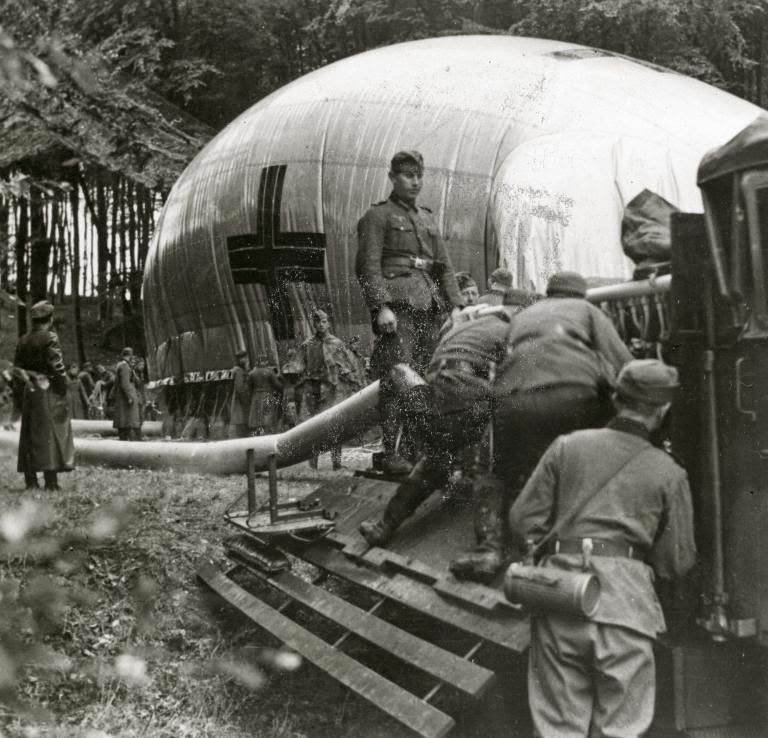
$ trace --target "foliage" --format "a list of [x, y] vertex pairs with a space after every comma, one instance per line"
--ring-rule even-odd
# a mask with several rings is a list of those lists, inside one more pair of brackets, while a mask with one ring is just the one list
[[209, 616], [208, 600], [192, 579], [194, 559], [201, 554], [221, 555], [209, 540], [218, 539], [223, 506], [240, 494], [238, 480], [225, 481], [197, 476], [84, 468], [61, 478], [63, 491], [55, 496], [20, 491], [21, 481], [7, 452], [0, 451], [0, 607], [0, 732], [34, 734], [33, 726], [60, 726], [61, 734], [76, 735], [76, 725], [113, 734], [248, 735], [254, 724], [269, 730], [268, 717], [251, 714], [253, 690], [265, 690], [273, 676], [297, 669], [296, 656], [285, 651], [256, 648], [264, 639], [238, 620], [236, 629], [229, 633], [227, 621]]

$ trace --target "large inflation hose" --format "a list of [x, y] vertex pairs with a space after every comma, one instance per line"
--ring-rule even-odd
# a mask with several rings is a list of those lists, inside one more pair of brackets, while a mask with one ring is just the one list
[[[74, 437], [76, 465], [99, 465], [118, 468], [139, 468], [215, 474], [238, 474], [246, 472], [246, 450], [254, 449], [256, 471], [268, 470], [270, 458], [274, 456], [278, 467], [289, 466], [311, 457], [314, 448], [326, 448], [349, 439], [379, 422], [378, 403], [379, 385], [377, 381], [334, 406], [279, 434], [211, 442], [146, 441], [138, 442]], [[18, 432], [5, 430], [0, 432], [0, 448], [14, 450], [18, 448]]]

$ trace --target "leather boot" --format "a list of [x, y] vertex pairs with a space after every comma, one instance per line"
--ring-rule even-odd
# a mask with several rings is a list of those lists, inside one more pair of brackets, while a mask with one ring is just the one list
[[358, 530], [369, 545], [374, 546], [385, 546], [391, 539], [397, 529], [407, 518], [411, 516], [423, 501], [435, 490], [431, 487], [424, 484], [419, 480], [408, 479], [399, 485], [397, 491], [388, 504], [381, 519], [377, 521], [365, 521], [360, 525]]
[[379, 409], [382, 419], [381, 427], [382, 431], [382, 437], [383, 455], [380, 462], [380, 470], [386, 474], [394, 476], [404, 476], [411, 472], [413, 465], [402, 456], [396, 453], [397, 437], [400, 427], [400, 421], [398, 413], [397, 404], [393, 398], [386, 398], [382, 403], [380, 400]]
[[57, 472], [53, 471], [44, 471], [44, 488], [49, 491], [59, 491], [60, 489], [59, 484], [58, 486]]
[[24, 472], [25, 484], [25, 489], [40, 489], [37, 476], [36, 472]]
[[504, 509], [503, 498], [504, 487], [500, 480], [487, 477], [476, 480], [474, 487], [474, 523], [477, 546], [461, 555], [449, 563], [449, 569], [456, 577], [486, 584], [490, 584], [505, 564], [503, 546], [504, 534], [503, 521], [499, 512]]

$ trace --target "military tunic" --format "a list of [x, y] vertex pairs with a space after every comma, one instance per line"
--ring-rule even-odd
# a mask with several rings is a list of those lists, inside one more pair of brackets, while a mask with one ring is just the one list
[[517, 315], [508, 342], [508, 355], [499, 368], [494, 389], [495, 410], [494, 419], [495, 437], [498, 441], [497, 469], [514, 490], [520, 488], [547, 447], [557, 436], [577, 429], [604, 425], [613, 414], [611, 395], [616, 374], [632, 357], [610, 321], [598, 308], [581, 298], [558, 297], [545, 299], [528, 307]]
[[427, 415], [413, 434], [418, 438], [419, 462], [390, 502], [384, 514], [385, 521], [396, 527], [406, 518], [434, 491], [445, 486], [451, 474], [457, 456], [480, 441], [490, 422], [492, 385], [496, 365], [505, 356], [508, 336], [511, 326], [510, 309], [483, 305], [467, 307], [444, 326], [438, 343], [426, 373], [426, 378], [435, 400], [434, 415]]
[[28, 373], [30, 379], [24, 382], [21, 404], [21, 424], [18, 454], [18, 471], [26, 474], [42, 471], [54, 472], [72, 470], [74, 466], [74, 448], [68, 404], [66, 373], [57, 334], [51, 331], [37, 327], [21, 338], [15, 352], [14, 364]]
[[270, 434], [276, 432], [280, 417], [280, 408], [282, 396], [282, 383], [275, 369], [270, 366], [257, 366], [250, 371], [248, 375], [250, 390], [250, 407], [248, 421], [250, 432], [255, 435]]
[[114, 409], [113, 425], [118, 431], [121, 438], [126, 439], [139, 440], [140, 430], [142, 422], [141, 413], [140, 390], [139, 392], [140, 381], [132, 366], [127, 360], [123, 359], [116, 366], [116, 372], [113, 391], [115, 404]]
[[510, 511], [510, 529], [519, 542], [531, 539], [545, 555], [542, 565], [570, 570], [581, 570], [584, 561], [580, 553], [553, 553], [555, 541], [577, 541], [589, 537], [626, 551], [631, 548], [645, 557], [643, 561], [624, 555], [591, 555], [589, 569], [598, 576], [602, 590], [598, 608], [589, 622], [552, 614], [536, 616], [532, 623], [532, 644], [529, 665], [529, 697], [536, 730], [540, 736], [638, 736], [646, 732], [653, 715], [655, 683], [652, 640], [666, 629], [664, 618], [653, 584], [653, 574], [666, 579], [678, 578], [691, 568], [695, 558], [692, 507], [687, 475], [668, 455], [650, 444], [647, 430], [640, 424], [619, 416], [607, 428], [584, 430], [560, 437], [547, 450]]
[[388, 199], [371, 207], [358, 223], [358, 251], [356, 257], [356, 272], [366, 303], [374, 319], [383, 305], [392, 309], [398, 320], [397, 336], [400, 340], [394, 344], [391, 338], [377, 341], [371, 363], [382, 377], [397, 361], [404, 361], [423, 373], [434, 347], [441, 318], [449, 308], [463, 305], [450, 258], [432, 213], [426, 208], [411, 205], [399, 199], [393, 192]]
[[[297, 361], [301, 371], [300, 385], [303, 395], [303, 399], [309, 415], [314, 415], [327, 409], [350, 396], [361, 388], [358, 363], [355, 356], [342, 340], [331, 334], [327, 334], [323, 337], [313, 336], [302, 343]], [[322, 447], [331, 448], [334, 465], [339, 466], [341, 462], [341, 442], [331, 437]], [[313, 455], [315, 463], [321, 447], [317, 447]]]
[[230, 438], [247, 437], [249, 428], [249, 416], [251, 400], [251, 391], [248, 374], [248, 370], [238, 364], [232, 370], [233, 388], [230, 406], [230, 413], [228, 434]]

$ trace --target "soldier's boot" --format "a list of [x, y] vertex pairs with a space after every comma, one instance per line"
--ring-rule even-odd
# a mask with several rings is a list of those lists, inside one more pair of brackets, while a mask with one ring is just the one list
[[39, 485], [37, 476], [36, 472], [25, 471], [24, 473], [25, 485], [26, 489], [39, 489]]
[[379, 406], [382, 414], [382, 444], [384, 453], [380, 462], [380, 469], [386, 474], [397, 476], [403, 476], [411, 472], [413, 465], [396, 451], [397, 445], [397, 437], [400, 425], [396, 407], [394, 402], [388, 402]]
[[49, 491], [56, 491], [60, 490], [58, 483], [56, 471], [43, 471], [44, 479], [44, 488]]
[[474, 524], [477, 546], [449, 562], [449, 569], [456, 577], [487, 584], [491, 582], [503, 567], [505, 562], [503, 549], [504, 529], [501, 512], [504, 507], [502, 503], [503, 487], [501, 481], [491, 478], [482, 478], [475, 481], [474, 490]]
[[397, 529], [406, 519], [412, 515], [419, 506], [434, 490], [431, 486], [425, 485], [422, 481], [408, 479], [400, 484], [395, 494], [388, 504], [381, 519], [374, 521], [365, 521], [361, 523], [358, 529], [362, 536], [370, 546], [386, 546], [389, 542]]
[[333, 470], [340, 470], [342, 467], [342, 447], [340, 444], [332, 447], [331, 452], [332, 466]]

